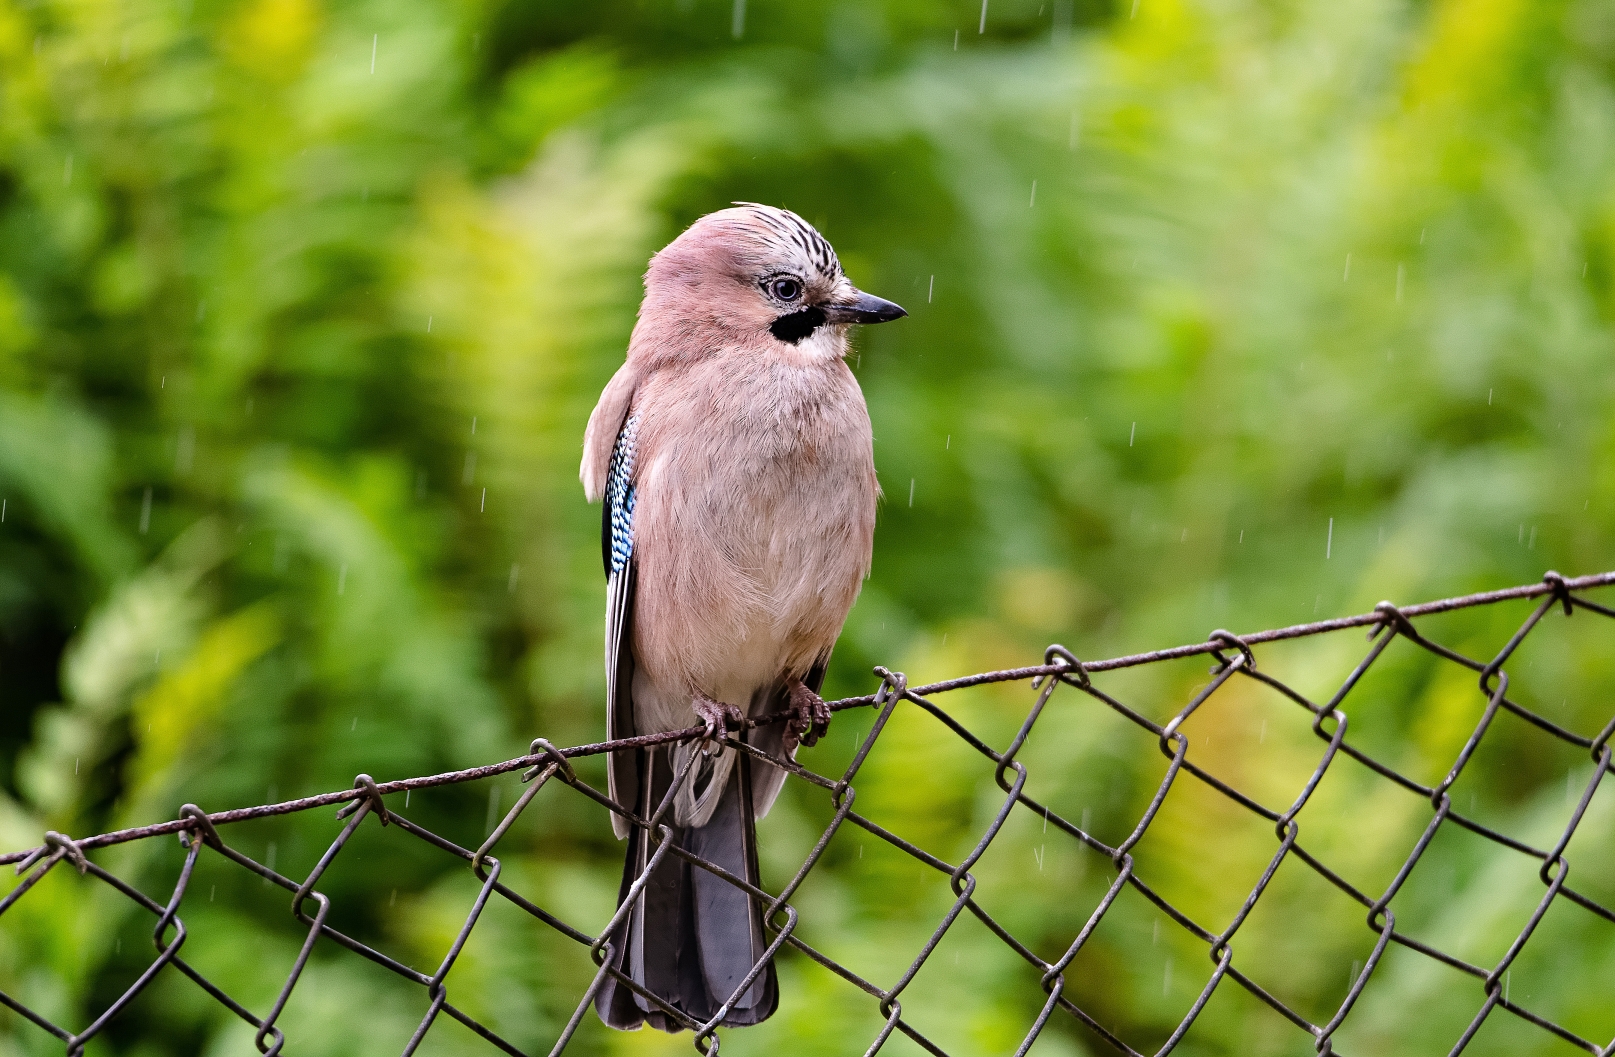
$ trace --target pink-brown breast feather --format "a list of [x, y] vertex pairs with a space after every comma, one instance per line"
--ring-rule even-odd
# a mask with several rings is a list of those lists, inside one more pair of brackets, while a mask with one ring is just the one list
[[800, 676], [832, 646], [869, 570], [877, 496], [869, 417], [857, 382], [841, 359], [797, 365], [733, 350], [652, 372], [641, 381], [632, 403], [640, 416], [634, 550], [639, 571], [634, 620], [634, 650], [639, 667], [669, 693], [737, 694], [768, 684], [787, 672]]

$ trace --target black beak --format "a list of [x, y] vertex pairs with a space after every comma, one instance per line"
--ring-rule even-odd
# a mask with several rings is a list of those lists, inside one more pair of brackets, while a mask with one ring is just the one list
[[897, 304], [867, 293], [858, 292], [856, 300], [850, 304], [826, 304], [823, 308], [826, 322], [834, 324], [874, 324], [890, 321], [906, 316], [907, 312]]

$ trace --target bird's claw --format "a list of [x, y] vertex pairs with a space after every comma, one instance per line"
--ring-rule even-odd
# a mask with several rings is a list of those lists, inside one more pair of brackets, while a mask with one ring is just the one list
[[739, 729], [744, 727], [747, 718], [736, 706], [717, 701], [704, 695], [698, 694], [693, 699], [692, 704], [697, 717], [701, 720], [704, 728], [702, 739], [709, 747], [721, 741], [729, 728]]
[[789, 702], [787, 710], [790, 717], [787, 721], [787, 735], [793, 749], [797, 743], [811, 747], [827, 732], [832, 716], [830, 708], [820, 695], [808, 687], [799, 679], [792, 678], [788, 683]]

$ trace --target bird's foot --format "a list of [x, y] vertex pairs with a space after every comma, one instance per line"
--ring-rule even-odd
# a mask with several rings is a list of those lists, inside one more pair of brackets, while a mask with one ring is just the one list
[[788, 699], [787, 742], [793, 751], [798, 743], [811, 747], [827, 732], [832, 716], [830, 708], [820, 695], [808, 687], [798, 678], [792, 677], [787, 681]]
[[747, 718], [736, 706], [717, 701], [703, 694], [697, 693], [692, 700], [692, 707], [704, 726], [703, 741], [710, 747], [721, 739], [729, 728], [739, 729], [744, 727]]

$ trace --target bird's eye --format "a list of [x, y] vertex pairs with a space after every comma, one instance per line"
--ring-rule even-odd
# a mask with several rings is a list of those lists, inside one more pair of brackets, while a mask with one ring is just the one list
[[801, 284], [797, 279], [790, 277], [780, 277], [771, 281], [769, 285], [770, 291], [775, 298], [781, 301], [788, 302], [796, 300], [801, 296], [802, 290]]

